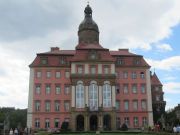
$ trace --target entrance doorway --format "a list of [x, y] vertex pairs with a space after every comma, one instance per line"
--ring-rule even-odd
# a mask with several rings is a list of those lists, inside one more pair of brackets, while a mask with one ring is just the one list
[[84, 116], [82, 115], [78, 115], [76, 118], [76, 130], [79, 131], [84, 131]]
[[110, 115], [104, 115], [103, 120], [103, 126], [104, 130], [111, 130], [111, 119]]
[[98, 129], [98, 119], [96, 115], [92, 115], [90, 118], [90, 130], [95, 131]]

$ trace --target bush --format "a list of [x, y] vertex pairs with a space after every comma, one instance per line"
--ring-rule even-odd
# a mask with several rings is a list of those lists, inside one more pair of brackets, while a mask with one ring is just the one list
[[123, 125], [122, 123], [121, 130], [123, 131], [127, 131], [128, 129], [127, 125], [124, 123]]
[[69, 122], [63, 122], [61, 126], [61, 131], [68, 131]]

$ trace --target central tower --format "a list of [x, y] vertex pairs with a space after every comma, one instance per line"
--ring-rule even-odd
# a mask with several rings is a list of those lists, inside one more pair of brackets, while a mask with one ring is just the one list
[[79, 40], [79, 44], [83, 43], [86, 44], [99, 44], [99, 32], [98, 25], [93, 21], [92, 16], [92, 10], [90, 6], [88, 5], [90, 4], [88, 4], [84, 11], [84, 16], [85, 14], [84, 20], [80, 23], [78, 33]]

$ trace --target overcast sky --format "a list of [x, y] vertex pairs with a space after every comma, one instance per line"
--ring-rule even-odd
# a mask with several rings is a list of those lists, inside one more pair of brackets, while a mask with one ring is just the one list
[[[61, 49], [74, 49], [77, 44], [78, 39], [77, 34], [78, 27], [84, 16], [84, 9], [88, 2], [84, 0], [0, 0], [0, 83], [0, 106], [5, 107], [6, 106], [20, 108], [27, 108], [28, 95], [29, 71], [28, 65], [33, 61], [37, 53], [49, 51], [50, 47], [57, 46]], [[156, 72], [164, 86], [163, 85], [165, 101], [167, 101], [166, 110], [175, 106], [180, 102], [180, 30], [180, 0], [105, 0], [89, 0], [91, 6], [93, 10], [93, 18], [99, 27], [100, 33], [100, 43], [102, 46], [111, 50], [116, 50], [119, 48], [129, 48], [132, 52], [143, 55], [144, 57], [152, 67], [151, 70]]]

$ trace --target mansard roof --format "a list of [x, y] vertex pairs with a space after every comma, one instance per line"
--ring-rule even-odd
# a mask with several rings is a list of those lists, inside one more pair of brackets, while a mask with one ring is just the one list
[[[48, 67], [53, 66], [51, 67], [58, 66], [62, 66], [60, 65], [59, 65], [59, 61], [62, 57], [66, 57], [66, 62], [67, 60], [68, 64], [71, 62], [88, 62], [86, 61], [93, 62], [106, 62], [113, 63], [117, 62], [118, 59], [122, 59], [124, 62], [125, 63], [121, 65], [117, 65], [117, 66], [126, 67], [150, 67], [146, 61], [144, 59], [142, 55], [139, 55], [129, 52], [128, 49], [120, 49], [117, 51], [109, 51], [109, 49], [104, 48], [101, 46], [98, 48], [95, 47], [97, 46], [96, 44], [93, 48], [93, 43], [90, 49], [88, 45], [87, 49], [84, 44], [81, 49], [73, 50], [61, 50], [57, 47], [52, 47], [50, 51], [42, 53], [38, 53], [37, 56], [30, 66], [31, 67], [40, 67], [45, 66], [43, 67]], [[48, 64], [46, 65], [44, 65], [40, 64], [40, 60], [45, 58], [48, 60]], [[89, 59], [89, 57], [92, 52], [96, 54], [97, 55], [96, 59], [92, 60], [93, 59]], [[136, 60], [140, 60], [140, 62], [139, 64], [135, 64], [134, 61]]]
[[155, 72], [153, 73], [155, 74], [151, 75], [151, 84], [154, 85], [161, 85], [162, 87], [162, 84], [157, 76]]

